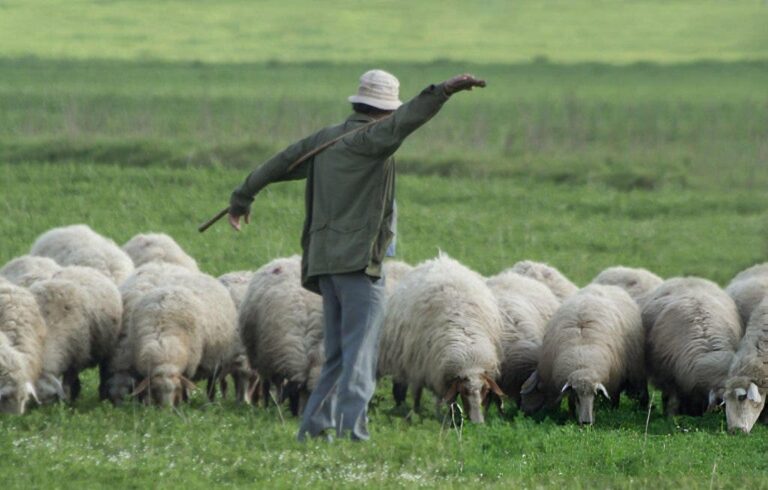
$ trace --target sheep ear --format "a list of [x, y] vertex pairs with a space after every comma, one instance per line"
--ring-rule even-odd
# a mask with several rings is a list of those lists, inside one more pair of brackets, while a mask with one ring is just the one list
[[150, 381], [150, 377], [146, 377], [136, 386], [130, 396], [137, 396], [139, 395], [146, 390], [149, 386]]
[[492, 378], [487, 375], [483, 374], [483, 377], [488, 387], [490, 387], [491, 391], [500, 397], [504, 397], [506, 396], [499, 386], [498, 385]]
[[450, 403], [456, 396], [459, 390], [459, 380], [455, 380], [450, 387], [442, 399], [443, 403]]
[[567, 381], [562, 388], [561, 391], [561, 393], [563, 393], [568, 390], [571, 386]]
[[46, 377], [51, 383], [56, 391], [56, 393], [60, 400], [66, 400], [66, 394], [63, 387], [62, 382], [55, 376], [47, 372]]
[[539, 381], [538, 371], [535, 370], [528, 378], [523, 384], [521, 388], [521, 395], [527, 395], [533, 392], [537, 388]]
[[717, 399], [716, 395], [713, 389], [712, 388], [709, 392], [708, 397], [708, 409], [710, 409], [716, 405]]
[[608, 393], [606, 388], [605, 387], [602, 383], [598, 383], [596, 386], [596, 391], [598, 391], [602, 393], [609, 401], [611, 398]]
[[762, 398], [755, 383], [751, 382], [748, 389], [747, 394], [747, 398], [752, 401], [756, 403], [762, 403]]
[[40, 401], [37, 395], [33, 385], [31, 382], [26, 382], [25, 387], [27, 394], [31, 395], [37, 404], [40, 404]]
[[181, 376], [180, 378], [182, 386], [186, 389], [186, 390], [191, 391], [196, 389], [196, 385], [190, 380], [184, 376]]

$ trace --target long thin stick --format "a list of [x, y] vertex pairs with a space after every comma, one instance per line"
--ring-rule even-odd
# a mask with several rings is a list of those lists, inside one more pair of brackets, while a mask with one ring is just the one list
[[[288, 173], [295, 169], [300, 164], [318, 154], [339, 141], [345, 137], [350, 135], [388, 118], [390, 116], [386, 116], [369, 122], [343, 134], [319, 146], [303, 155], [289, 166], [286, 173]], [[213, 217], [198, 227], [198, 231], [202, 233], [223, 217], [229, 213], [230, 207], [226, 207], [220, 211]]]
[[228, 205], [227, 207], [218, 212], [216, 215], [198, 227], [198, 231], [202, 233], [205, 231], [216, 222], [223, 217], [229, 213], [230, 208]]

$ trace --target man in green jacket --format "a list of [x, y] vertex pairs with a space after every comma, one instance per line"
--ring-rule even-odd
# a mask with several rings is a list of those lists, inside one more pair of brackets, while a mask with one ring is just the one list
[[[325, 362], [317, 385], [306, 405], [298, 437], [329, 435], [327, 431], [335, 431], [337, 436], [349, 435], [353, 440], [367, 440], [367, 405], [375, 389], [376, 358], [383, 299], [382, 261], [393, 238], [395, 175], [393, 155], [408, 135], [432, 118], [454, 92], [485, 86], [485, 82], [470, 75], [459, 75], [437, 85], [431, 85], [405, 104], [399, 101], [399, 82], [394, 76], [381, 70], [371, 70], [361, 76], [357, 94], [349, 97], [355, 112], [341, 124], [327, 127], [295, 143], [254, 170], [232, 194], [228, 219], [234, 229], [239, 231], [241, 216], [249, 223], [250, 206], [255, 195], [269, 183], [306, 178], [305, 207], [306, 215], [302, 236], [302, 285], [323, 296]], [[301, 159], [330, 142], [331, 144], [310, 158]]]

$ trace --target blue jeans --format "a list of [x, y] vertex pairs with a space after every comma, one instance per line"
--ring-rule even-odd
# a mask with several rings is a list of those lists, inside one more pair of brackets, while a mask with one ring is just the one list
[[325, 360], [318, 383], [307, 403], [297, 438], [301, 441], [308, 435], [314, 437], [329, 429], [335, 431], [338, 437], [349, 435], [353, 440], [369, 440], [367, 425], [367, 407], [375, 389], [378, 340], [383, 314], [384, 278], [375, 282], [363, 272], [350, 273], [321, 276], [319, 284], [323, 299]]

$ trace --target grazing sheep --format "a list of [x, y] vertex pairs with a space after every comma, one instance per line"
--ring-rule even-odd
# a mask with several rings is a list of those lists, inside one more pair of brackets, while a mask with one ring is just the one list
[[759, 304], [768, 296], [768, 275], [763, 276], [755, 274], [739, 280], [734, 280], [726, 287], [726, 291], [736, 303], [743, 325], [747, 325], [753, 310]]
[[96, 269], [108, 276], [119, 286], [135, 269], [131, 258], [117, 246], [113, 241], [98, 234], [86, 225], [81, 224], [51, 229], [37, 238], [30, 251], [31, 255], [50, 257], [62, 266], [73, 265], [88, 266]]
[[646, 332], [646, 364], [651, 382], [662, 391], [665, 414], [700, 415], [723, 394], [726, 378], [742, 333], [741, 323], [735, 303], [723, 290], [710, 281], [698, 278], [674, 278], [666, 281], [644, 300], [642, 315], [644, 328]]
[[486, 282], [496, 298], [503, 318], [501, 341], [502, 352], [501, 373], [498, 384], [503, 391], [520, 406], [520, 390], [523, 383], [536, 369], [546, 325], [559, 307], [561, 303], [548, 287], [536, 280], [511, 271], [506, 271], [496, 276], [489, 278]]
[[113, 404], [119, 404], [130, 395], [139, 379], [140, 375], [134, 367], [134, 356], [136, 341], [131, 320], [132, 313], [136, 305], [143, 295], [158, 287], [177, 283], [192, 274], [190, 270], [174, 264], [152, 262], [137, 268], [132, 275], [121, 284], [119, 289], [123, 305], [122, 330], [118, 340], [114, 355], [108, 366], [107, 396]]
[[[121, 326], [122, 302], [116, 286], [105, 276], [92, 268], [71, 266], [63, 268], [50, 279], [36, 282], [30, 289], [37, 301], [48, 328], [48, 334], [44, 349], [43, 362], [43, 373], [37, 383], [37, 393], [43, 403], [63, 398], [73, 400], [79, 396], [80, 388], [79, 372], [90, 367], [99, 365], [100, 377], [99, 394], [102, 399], [106, 398], [107, 366], [113, 354]], [[58, 380], [63, 375], [63, 384]]]
[[24, 414], [29, 397], [37, 398], [33, 384], [40, 374], [42, 365], [43, 344], [47, 330], [35, 298], [27, 289], [18, 286], [0, 277], [0, 413]]
[[40, 280], [49, 279], [62, 267], [53, 260], [47, 257], [43, 257], [27, 255], [13, 259], [0, 269], [0, 276], [4, 277], [10, 281], [22, 287], [29, 287], [35, 282]]
[[192, 271], [198, 272], [199, 268], [195, 260], [191, 257], [169, 236], [163, 233], [151, 233], [149, 234], [138, 234], [133, 237], [123, 245], [122, 249], [132, 260], [135, 266], [138, 267], [150, 262], [158, 262], [174, 264], [188, 269]]
[[648, 400], [647, 384], [643, 359], [644, 340], [639, 308], [626, 291], [616, 286], [604, 285], [589, 285], [564, 302], [549, 322], [544, 337], [537, 369], [524, 384], [522, 390], [522, 405], [524, 410], [529, 413], [544, 407], [558, 406], [563, 395], [568, 393], [570, 412], [577, 413], [579, 424], [592, 424], [594, 420], [593, 407], [595, 395], [601, 394], [610, 400], [614, 407], [618, 406], [620, 393], [625, 390], [641, 404], [646, 404]]
[[297, 415], [301, 412], [324, 361], [323, 334], [322, 297], [301, 287], [300, 257], [274, 259], [256, 271], [250, 283], [239, 313], [239, 329], [250, 363], [262, 377], [262, 386], [265, 403], [269, 395], [269, 384], [273, 383], [279, 388], [286, 384], [279, 398], [289, 398], [292, 414]]
[[578, 287], [574, 284], [555, 268], [547, 264], [526, 260], [515, 263], [511, 269], [513, 271], [541, 282], [548, 286], [561, 302], [574, 294], [578, 291]]
[[236, 310], [228, 291], [213, 277], [200, 273], [190, 272], [188, 276], [177, 278], [172, 285], [166, 285], [155, 288], [143, 295], [133, 307], [130, 317], [133, 340], [133, 368], [143, 379], [134, 390], [134, 394], [143, 396], [146, 403], [152, 402], [165, 407], [175, 406], [187, 397], [188, 391], [194, 387], [191, 380], [208, 379], [208, 398], [213, 399], [215, 387], [223, 367], [231, 361], [230, 357], [236, 336]]
[[727, 422], [729, 431], [749, 433], [757, 420], [764, 411], [766, 397], [768, 393], [768, 296], [754, 310], [750, 318], [745, 336], [741, 340], [738, 350], [730, 367], [724, 395]]
[[500, 396], [504, 395], [494, 381], [499, 373], [502, 320], [498, 305], [493, 294], [482, 277], [442, 253], [438, 258], [420, 264], [403, 278], [387, 303], [380, 343], [379, 371], [383, 375], [392, 375], [396, 382], [408, 384], [414, 391], [414, 408], [418, 410], [421, 387], [429, 387], [444, 402], [452, 402], [459, 394], [472, 422], [480, 423], [484, 421], [482, 406], [490, 389]]
[[649, 271], [641, 268], [631, 268], [620, 266], [606, 268], [594, 278], [592, 282], [594, 284], [612, 285], [620, 287], [629, 293], [632, 298], [637, 301], [641, 297], [647, 294], [659, 286], [663, 283], [663, 279]]
[[[251, 404], [254, 400], [254, 395], [258, 397], [258, 389], [260, 385], [260, 378], [258, 373], [250, 364], [242, 338], [239, 334], [233, 347], [232, 362], [224, 367], [220, 383], [222, 393], [222, 397], [226, 397], [227, 387], [226, 376], [232, 375], [235, 385], [235, 401]], [[222, 275], [218, 279], [229, 291], [238, 312], [245, 297], [250, 282], [254, 275], [254, 271], [236, 271]]]

